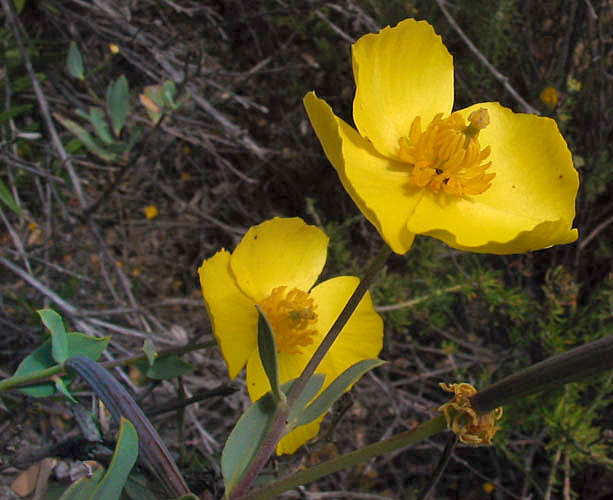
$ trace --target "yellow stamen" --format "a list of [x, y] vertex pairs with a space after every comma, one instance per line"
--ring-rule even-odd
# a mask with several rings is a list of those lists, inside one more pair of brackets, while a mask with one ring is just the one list
[[470, 397], [477, 393], [476, 389], [472, 385], [465, 383], [447, 385], [443, 382], [438, 385], [445, 391], [454, 393], [455, 397], [450, 401], [438, 408], [444, 415], [447, 423], [447, 427], [455, 432], [462, 443], [474, 446], [478, 446], [483, 444], [490, 445], [494, 436], [499, 429], [494, 423], [502, 417], [503, 411], [502, 406], [486, 414], [479, 415], [472, 409]]
[[314, 325], [318, 317], [314, 310], [318, 307], [308, 293], [295, 288], [286, 293], [287, 286], [281, 286], [272, 290], [271, 294], [260, 303], [261, 307], [269, 321], [274, 332], [277, 345], [277, 351], [292, 354], [302, 353], [301, 348], [312, 344], [317, 330], [307, 328]]
[[480, 131], [489, 125], [490, 119], [488, 111], [482, 108], [471, 113], [468, 118], [469, 126], [458, 112], [442, 120], [442, 114], [436, 115], [423, 133], [421, 127], [421, 117], [417, 116], [412, 123], [408, 137], [402, 137], [399, 141], [398, 160], [410, 165], [410, 183], [416, 187], [427, 188], [436, 193], [441, 191], [446, 194], [456, 196], [481, 194], [489, 188], [496, 173], [486, 173], [492, 162], [483, 163], [492, 150], [488, 147], [481, 149], [478, 137]]

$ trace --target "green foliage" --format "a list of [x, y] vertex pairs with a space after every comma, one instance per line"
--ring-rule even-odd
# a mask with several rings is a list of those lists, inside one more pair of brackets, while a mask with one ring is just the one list
[[338, 377], [311, 403], [294, 417], [296, 419], [293, 423], [290, 417], [289, 427], [294, 428], [312, 422], [329, 410], [333, 403], [339, 399], [343, 393], [350, 389], [365, 373], [385, 363], [384, 361], [377, 359], [366, 359], [358, 362], [348, 368]]
[[21, 215], [21, 210], [15, 201], [10, 191], [6, 185], [0, 179], [0, 201], [1, 201], [14, 212], [18, 215]]
[[[29, 376], [34, 378], [39, 373], [45, 370], [58, 366], [52, 354], [52, 340], [47, 340], [39, 347], [27, 356], [21, 363], [12, 377], [3, 381], [3, 383], [10, 383], [11, 379]], [[66, 334], [67, 338], [67, 345], [68, 357], [80, 354], [95, 360], [100, 356], [110, 341], [110, 337], [100, 338], [95, 338], [76, 332], [70, 332]], [[33, 397], [47, 397], [55, 394], [57, 388], [53, 383], [47, 382], [43, 382], [38, 384], [20, 388], [21, 391]], [[70, 380], [70, 377], [64, 376], [64, 382]]]
[[71, 76], [80, 80], [84, 79], [85, 74], [82, 56], [75, 42], [71, 40], [69, 48], [67, 59], [67, 71]]
[[271, 325], [264, 311], [258, 306], [256, 306], [258, 310], [258, 352], [266, 375], [270, 384], [272, 397], [277, 402], [285, 399], [284, 395], [281, 390], [280, 385], [277, 347], [274, 333]]
[[167, 113], [178, 110], [189, 98], [189, 94], [185, 93], [175, 101], [177, 89], [173, 81], [169, 80], [160, 85], [152, 85], [144, 88], [144, 93], [139, 96], [141, 104], [144, 106], [153, 124], [156, 125], [165, 113]]
[[[227, 494], [236, 486], [254, 457], [271, 423], [276, 404], [269, 392], [248, 408], [241, 416], [227, 440], [223, 450], [221, 462], [222, 472]], [[308, 382], [300, 398], [295, 404], [290, 418], [296, 413], [302, 410], [310, 400], [319, 390], [323, 384], [325, 376], [321, 374], [314, 374]], [[285, 395], [294, 383], [294, 379], [280, 386]]]
[[126, 77], [123, 75], [115, 81], [108, 85], [106, 96], [106, 100], [107, 110], [110, 116], [113, 131], [115, 136], [119, 137], [129, 114], [129, 86]]
[[139, 450], [138, 443], [138, 436], [134, 427], [129, 420], [122, 418], [121, 421], [118, 441], [110, 464], [106, 472], [100, 467], [91, 476], [82, 478], [69, 487], [59, 500], [118, 500], [130, 473], [137, 459]]
[[52, 356], [56, 363], [61, 364], [69, 357], [69, 346], [67, 334], [61, 316], [51, 309], [43, 309], [38, 311], [42, 322], [46, 328], [50, 331], [52, 344]]

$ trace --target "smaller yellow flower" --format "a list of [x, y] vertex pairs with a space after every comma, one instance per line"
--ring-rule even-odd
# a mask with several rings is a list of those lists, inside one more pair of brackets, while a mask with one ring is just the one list
[[495, 489], [496, 487], [493, 483], [489, 482], [485, 482], [482, 487], [484, 492], [487, 494], [491, 494]]
[[156, 205], [149, 205], [143, 208], [144, 212], [146, 218], [150, 220], [155, 218], [159, 215], [159, 211]]
[[541, 92], [539, 97], [542, 102], [551, 109], [554, 109], [557, 105], [559, 100], [559, 96], [557, 90], [552, 87], [545, 87]]
[[116, 54], [120, 52], [119, 46], [117, 44], [111, 43], [108, 46], [110, 51], [112, 54]]
[[[227, 365], [230, 378], [235, 378], [246, 365], [246, 386], [252, 401], [256, 401], [271, 389], [259, 356], [257, 339], [258, 318], [257, 305], [264, 311], [274, 331], [277, 348], [280, 382], [284, 383], [299, 376], [358, 284], [360, 279], [352, 276], [339, 276], [315, 285], [326, 261], [328, 238], [321, 230], [297, 218], [284, 219], [275, 218], [250, 228], [232, 254], [223, 249], [205, 261], [198, 270], [204, 299], [213, 330]], [[322, 391], [346, 369], [361, 360], [376, 358], [382, 348], [383, 322], [375, 310], [367, 292], [316, 371], [326, 375]], [[291, 453], [318, 433], [322, 415], [317, 421], [296, 428], [285, 436], [277, 446], [277, 454]]]
[[470, 398], [478, 392], [472, 385], [465, 383], [447, 385], [443, 382], [438, 385], [445, 391], [454, 393], [455, 397], [451, 401], [441, 406], [437, 409], [444, 414], [447, 423], [447, 427], [454, 432], [462, 443], [474, 446], [485, 445], [491, 445], [493, 437], [500, 428], [494, 425], [502, 416], [503, 412], [502, 406], [486, 414], [478, 415], [472, 407]]

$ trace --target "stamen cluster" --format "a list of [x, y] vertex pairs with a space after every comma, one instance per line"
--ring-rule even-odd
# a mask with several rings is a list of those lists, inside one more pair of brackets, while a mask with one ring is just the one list
[[483, 163], [492, 150], [489, 146], [482, 150], [478, 139], [479, 131], [489, 125], [489, 115], [486, 109], [478, 109], [469, 116], [470, 125], [466, 124], [461, 114], [456, 112], [443, 120], [442, 113], [436, 115], [426, 129], [422, 131], [420, 115], [413, 120], [408, 137], [402, 137], [399, 141], [398, 158], [411, 166], [410, 175], [410, 183], [416, 187], [427, 188], [436, 193], [441, 191], [449, 195], [457, 196], [481, 194], [488, 189], [495, 174], [486, 172], [492, 163]]
[[277, 351], [292, 354], [302, 353], [301, 348], [312, 344], [317, 330], [308, 328], [316, 322], [318, 317], [315, 311], [316, 305], [308, 293], [295, 288], [286, 293], [287, 286], [281, 286], [273, 289], [270, 295], [259, 304], [269, 320], [274, 332], [277, 345]]

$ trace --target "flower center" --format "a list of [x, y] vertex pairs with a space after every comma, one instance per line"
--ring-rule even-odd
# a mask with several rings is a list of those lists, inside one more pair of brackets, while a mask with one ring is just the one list
[[313, 338], [317, 330], [307, 328], [314, 324], [319, 316], [314, 312], [317, 307], [312, 298], [307, 293], [295, 288], [286, 293], [287, 286], [281, 286], [272, 290], [271, 294], [259, 304], [269, 320], [274, 332], [277, 346], [277, 351], [292, 354], [302, 353], [301, 348], [309, 345], [314, 342]]
[[489, 155], [491, 150], [489, 146], [481, 150], [478, 137], [479, 131], [489, 124], [490, 120], [488, 111], [482, 108], [471, 113], [468, 118], [469, 124], [467, 126], [460, 113], [454, 113], [442, 120], [442, 113], [437, 115], [423, 132], [421, 128], [421, 117], [417, 116], [413, 121], [408, 137], [402, 137], [399, 141], [398, 159], [411, 165], [410, 176], [410, 183], [415, 186], [429, 189], [435, 193], [442, 191], [447, 194], [456, 196], [481, 194], [489, 188], [496, 173], [486, 173], [492, 162], [482, 163]]

